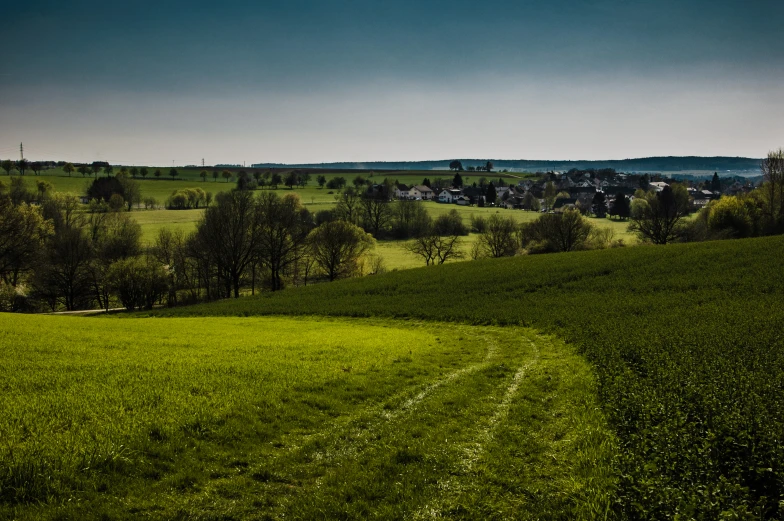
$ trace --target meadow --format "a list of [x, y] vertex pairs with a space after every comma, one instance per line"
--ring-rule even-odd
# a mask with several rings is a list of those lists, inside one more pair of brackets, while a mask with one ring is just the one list
[[154, 316], [202, 316], [288, 314], [415, 319], [483, 325], [530, 327], [563, 338], [589, 360], [597, 374], [599, 399], [618, 440], [619, 451], [615, 466], [618, 484], [614, 502], [614, 515], [624, 519], [781, 519], [784, 515], [784, 454], [784, 292], [784, 237], [641, 247], [465, 262], [288, 290], [283, 292], [178, 309], [156, 311]]
[[436, 322], [282, 317], [142, 318], [0, 315], [0, 518], [24, 520], [203, 519], [511, 519], [596, 519], [609, 511], [615, 484], [612, 468], [614, 441], [596, 400], [595, 377], [583, 358], [559, 340], [522, 328], [480, 327]]

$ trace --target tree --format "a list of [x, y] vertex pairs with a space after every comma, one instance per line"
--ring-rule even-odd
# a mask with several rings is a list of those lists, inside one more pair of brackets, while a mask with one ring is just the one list
[[638, 212], [632, 212], [629, 230], [637, 233], [641, 239], [657, 244], [666, 244], [678, 238], [681, 233], [681, 221], [688, 213], [688, 193], [683, 185], [667, 186], [660, 192], [649, 192], [644, 199], [647, 204], [640, 207]]
[[494, 205], [497, 200], [497, 193], [494, 185], [491, 181], [487, 187], [485, 197], [486, 203], [490, 205]]
[[784, 148], [779, 150], [770, 152], [766, 158], [762, 161], [761, 168], [763, 176], [763, 191], [765, 195], [765, 210], [768, 221], [769, 232], [777, 232], [784, 228]]
[[104, 172], [108, 178], [113, 172], [113, 167], [110, 165], [105, 165], [103, 168]]
[[330, 281], [350, 276], [357, 272], [359, 259], [373, 247], [373, 240], [360, 228], [353, 224], [340, 220], [335, 220], [321, 225], [310, 232], [307, 241], [309, 253], [318, 268], [327, 276]]
[[156, 169], [153, 174], [156, 179], [159, 179], [162, 175], [162, 173], [160, 169]]
[[274, 291], [282, 289], [283, 285], [282, 275], [285, 270], [302, 258], [304, 251], [305, 242], [312, 227], [312, 220], [309, 213], [301, 204], [299, 197], [295, 193], [279, 198], [275, 192], [262, 193], [258, 200], [258, 217], [259, 227], [256, 254], [261, 266], [267, 269], [270, 275], [270, 289]]
[[599, 218], [604, 218], [606, 215], [608, 210], [605, 195], [603, 192], [599, 191], [594, 196], [591, 207], [591, 210], [594, 215]]
[[171, 168], [169, 171], [169, 174], [172, 178], [173, 179], [177, 177], [178, 176], [178, 172], [175, 168]]
[[270, 185], [273, 189], [277, 189], [278, 187], [282, 182], [282, 178], [281, 174], [277, 173], [275, 173], [271, 175], [270, 181]]
[[384, 232], [385, 232], [392, 219], [392, 213], [389, 199], [382, 193], [367, 194], [367, 193], [360, 196], [360, 203], [362, 223], [366, 231], [369, 231], [376, 239]]
[[46, 181], [40, 180], [42, 181], [37, 181], [36, 185], [38, 193], [38, 198], [39, 202], [43, 201], [43, 200], [48, 193], [51, 193], [54, 188], [52, 184]]
[[335, 196], [336, 204], [334, 212], [336, 218], [355, 224], [359, 222], [361, 210], [360, 207], [360, 194], [353, 188], [349, 187], [340, 194]]
[[392, 221], [391, 226], [393, 235], [399, 239], [405, 239], [413, 236], [415, 237], [425, 233], [432, 224], [432, 220], [429, 216], [422, 201], [418, 201], [409, 199], [403, 199], [392, 202]]
[[440, 236], [459, 235], [463, 236], [468, 235], [469, 231], [464, 223], [460, 214], [457, 210], [453, 209], [446, 214], [439, 215], [435, 220], [433, 224], [433, 231]]
[[297, 174], [297, 173], [293, 171], [289, 171], [286, 175], [284, 182], [285, 186], [289, 187], [291, 189], [298, 183]]
[[353, 179], [353, 183], [354, 187], [358, 190], [363, 186], [365, 185], [366, 181], [363, 177], [358, 175]]
[[317, 182], [320, 188], [324, 189], [323, 188], [327, 181], [325, 176], [322, 174], [321, 174], [317, 176]]
[[433, 225], [432, 221], [429, 216], [425, 213], [425, 218], [420, 231], [416, 234], [411, 242], [406, 243], [405, 248], [415, 255], [422, 257], [425, 261], [426, 265], [437, 264], [442, 264], [451, 259], [463, 258], [464, 254], [460, 249], [461, 242], [459, 234], [445, 234], [439, 233]]
[[125, 308], [130, 311], [137, 309], [152, 309], [155, 303], [167, 293], [168, 285], [168, 275], [162, 266], [154, 262], [151, 258], [135, 257], [117, 261], [110, 266], [107, 276], [112, 293], [117, 297]]
[[463, 166], [460, 160], [454, 160], [450, 162], [449, 166], [450, 170], [458, 171], [462, 171], [463, 170]]
[[131, 177], [136, 178], [138, 174], [138, 168], [134, 167], [131, 167], [129, 170]]
[[214, 267], [223, 283], [226, 296], [230, 296], [233, 289], [234, 298], [239, 298], [240, 281], [254, 260], [257, 247], [258, 215], [252, 191], [231, 191], [219, 193], [215, 198], [215, 204], [207, 208], [201, 220], [197, 225], [196, 233], [199, 244], [210, 263]]
[[74, 165], [70, 163], [66, 163], [63, 167], [63, 171], [71, 178], [71, 174], [75, 171]]
[[141, 251], [141, 226], [132, 218], [126, 214], [113, 212], [109, 213], [92, 213], [87, 220], [88, 235], [91, 240], [94, 254], [89, 266], [91, 281], [95, 299], [100, 307], [108, 311], [110, 304], [110, 298], [112, 291], [111, 282], [108, 275], [111, 265], [115, 262], [137, 256]]
[[452, 186], [456, 188], [459, 188], [463, 186], [463, 180], [462, 176], [458, 173], [457, 172], [453, 178], [452, 185]]
[[568, 209], [562, 213], [540, 215], [535, 221], [522, 225], [520, 231], [521, 243], [530, 253], [557, 252], [566, 252], [583, 248], [589, 238], [592, 228], [590, 224], [581, 214], [579, 210]]
[[121, 178], [120, 183], [122, 187], [122, 195], [128, 211], [132, 210], [133, 206], [141, 203], [142, 199], [141, 187], [138, 181], [131, 178]]
[[334, 177], [328, 181], [326, 185], [328, 189], [335, 190], [335, 189], [340, 190], [346, 186], [346, 179], [342, 177]]
[[43, 169], [44, 167], [43, 163], [39, 161], [35, 161], [30, 164], [30, 168], [34, 173], [37, 177]]
[[80, 165], [77, 170], [84, 177], [91, 172], [90, 168], [86, 165]]
[[494, 166], [492, 161], [487, 161], [484, 168], [487, 172], [492, 172]]
[[212, 175], [214, 182], [217, 182], [218, 176], [219, 178], [219, 173], [217, 170], [213, 170]]
[[720, 193], [721, 191], [721, 181], [717, 173], [715, 171], [710, 184], [710, 190], [715, 193]]
[[26, 171], [29, 166], [29, 162], [25, 159], [23, 158], [17, 161], [16, 162], [16, 168], [19, 172], [21, 176], [24, 176]]
[[496, 214], [492, 214], [487, 220], [487, 227], [485, 231], [479, 235], [477, 243], [480, 250], [485, 256], [496, 258], [515, 255], [518, 249], [518, 242], [516, 237], [516, 233], [518, 228], [516, 221], [512, 218], [503, 218]]
[[223, 170], [221, 173], [221, 175], [226, 181], [228, 183], [232, 176], [231, 172], [227, 170]]
[[141, 167], [139, 171], [139, 172], [142, 177], [142, 178], [146, 178], [149, 172], [147, 167]]
[[113, 195], [118, 194], [124, 199], [124, 179], [115, 177], [105, 177], [96, 179], [89, 186], [86, 193], [88, 200], [96, 199], [108, 202]]
[[554, 203], [556, 199], [556, 192], [557, 194], [556, 188], [552, 181], [548, 181], [545, 186], [544, 195], [545, 200], [548, 211], [551, 210]]
[[53, 232], [51, 222], [44, 220], [41, 209], [30, 206], [26, 204], [14, 205], [9, 196], [0, 196], [0, 277], [4, 283], [16, 287], [22, 276], [35, 268], [43, 252], [43, 246], [48, 237]]
[[614, 215], [621, 219], [628, 219], [631, 214], [630, 202], [626, 195], [622, 193], [618, 193], [615, 198], [611, 207], [610, 212], [611, 215]]
[[540, 210], [540, 205], [539, 200], [531, 191], [527, 191], [523, 199], [523, 208], [527, 210], [538, 211]]
[[14, 162], [10, 160], [5, 160], [0, 163], [0, 168], [1, 166], [3, 170], [5, 170], [7, 175], [10, 176], [10, 172], [15, 168]]

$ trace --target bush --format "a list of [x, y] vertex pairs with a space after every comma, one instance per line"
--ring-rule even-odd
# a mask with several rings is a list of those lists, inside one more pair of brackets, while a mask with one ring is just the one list
[[166, 271], [151, 259], [136, 257], [114, 262], [110, 267], [108, 275], [113, 294], [117, 297], [125, 308], [131, 311], [135, 309], [152, 309], [155, 303], [167, 293], [168, 287], [168, 277]]
[[442, 236], [446, 236], [457, 235], [461, 236], [468, 235], [468, 229], [463, 222], [462, 218], [457, 210], [452, 209], [449, 213], [438, 216], [433, 223], [433, 229], [436, 234]]

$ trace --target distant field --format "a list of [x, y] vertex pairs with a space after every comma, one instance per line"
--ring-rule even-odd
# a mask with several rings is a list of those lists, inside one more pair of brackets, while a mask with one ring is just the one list
[[226, 318], [130, 319], [0, 315], [0, 518], [22, 520], [105, 519], [352, 519], [449, 518], [594, 519], [607, 511], [615, 482], [609, 470], [614, 444], [596, 404], [593, 377], [585, 362], [563, 343], [521, 328], [474, 327], [440, 323], [280, 318]]
[[456, 263], [283, 291], [278, 293], [155, 312], [167, 316], [196, 316], [288, 314], [404, 318], [535, 327], [571, 342], [591, 361], [598, 375], [600, 399], [620, 442], [615, 468], [620, 481], [614, 511], [622, 519], [780, 519], [784, 502], [784, 304], [784, 236], [752, 239], [629, 248]]

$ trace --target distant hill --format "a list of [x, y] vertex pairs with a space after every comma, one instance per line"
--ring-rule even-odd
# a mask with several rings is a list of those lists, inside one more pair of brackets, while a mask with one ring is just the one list
[[[716, 171], [723, 174], [759, 175], [760, 159], [739, 157], [709, 157], [687, 156], [679, 157], [669, 156], [615, 160], [578, 160], [574, 161], [556, 160], [512, 160], [490, 159], [496, 171], [507, 169], [513, 171], [567, 171], [573, 168], [582, 169], [612, 168], [620, 172], [711, 172]], [[362, 170], [448, 170], [451, 159], [422, 161], [387, 161], [319, 163], [299, 164], [262, 163], [251, 165], [255, 168], [268, 168], [281, 167]], [[460, 159], [464, 167], [485, 165], [488, 159]]]

